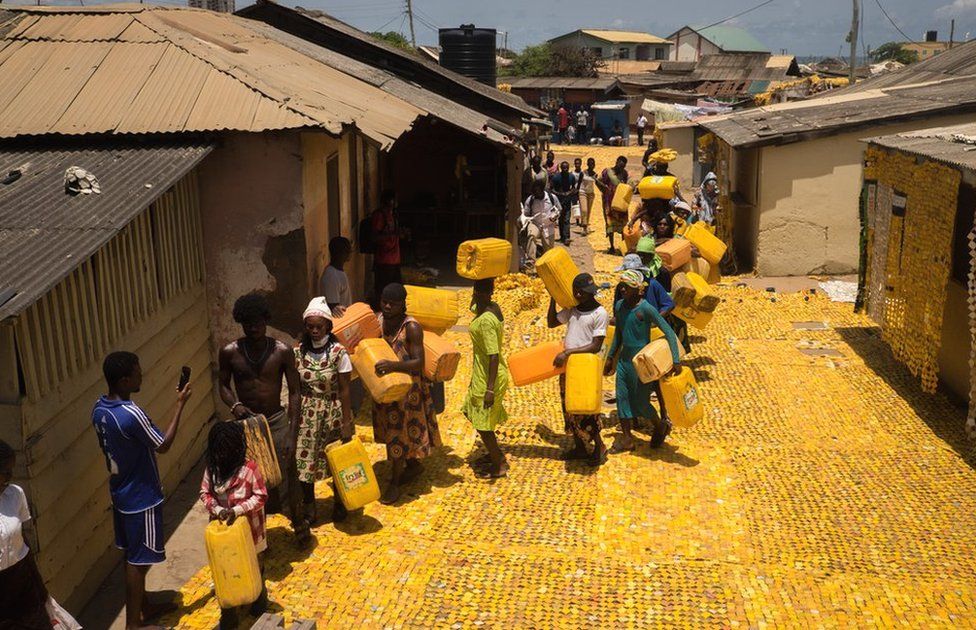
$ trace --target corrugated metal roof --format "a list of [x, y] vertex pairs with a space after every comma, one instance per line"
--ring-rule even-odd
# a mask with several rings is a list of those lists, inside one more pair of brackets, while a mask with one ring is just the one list
[[872, 138], [866, 140], [871, 144], [903, 151], [928, 158], [971, 171], [976, 172], [976, 122], [960, 125], [925, 129]]
[[507, 77], [499, 79], [510, 84], [513, 89], [581, 89], [605, 91], [614, 85], [615, 77], [602, 76], [594, 78], [560, 77]]
[[644, 32], [620, 30], [598, 29], [581, 29], [582, 32], [596, 38], [615, 43], [659, 44], [672, 44], [669, 40]]
[[[6, 185], [0, 184], [0, 261], [0, 292], [11, 289], [17, 294], [0, 307], [0, 320], [18, 314], [74, 270], [206, 156], [212, 145], [189, 141], [181, 143], [127, 144], [87, 144], [76, 147], [0, 147], [0, 174], [20, 169], [23, 174], [18, 180]], [[93, 174], [99, 181], [102, 193], [74, 196], [64, 193], [63, 174], [69, 166], [79, 166]]]

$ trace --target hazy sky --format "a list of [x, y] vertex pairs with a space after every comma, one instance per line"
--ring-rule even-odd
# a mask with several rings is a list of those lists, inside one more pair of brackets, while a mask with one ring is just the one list
[[[433, 28], [470, 23], [509, 32], [509, 47], [517, 49], [581, 27], [600, 27], [647, 31], [665, 37], [686, 24], [704, 26], [759, 4], [760, 0], [677, 0], [670, 2], [655, 0], [538, 0], [414, 0], [416, 34], [419, 43], [435, 44], [438, 36]], [[772, 51], [784, 49], [795, 55], [836, 55], [844, 43], [851, 21], [851, 0], [773, 0], [771, 3], [729, 23], [746, 28]], [[866, 46], [877, 46], [887, 41], [903, 39], [881, 13], [878, 1], [903, 31], [912, 38], [921, 39], [924, 30], [938, 30], [940, 39], [948, 39], [949, 19], [956, 18], [956, 39], [963, 40], [968, 30], [976, 38], [976, 0], [862, 0], [864, 18], [863, 33]], [[364, 30], [401, 30], [404, 0], [282, 0], [287, 4], [322, 9]], [[250, 0], [238, 0], [239, 8]]]

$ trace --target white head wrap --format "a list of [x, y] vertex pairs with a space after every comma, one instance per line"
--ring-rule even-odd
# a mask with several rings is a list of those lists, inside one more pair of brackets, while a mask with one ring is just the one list
[[316, 316], [325, 318], [331, 321], [333, 320], [333, 315], [324, 297], [319, 296], [312, 299], [309, 303], [303, 314], [303, 319], [310, 317]]

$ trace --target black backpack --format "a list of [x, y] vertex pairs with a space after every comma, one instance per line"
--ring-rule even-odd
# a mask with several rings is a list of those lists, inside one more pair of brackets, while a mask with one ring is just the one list
[[357, 240], [360, 253], [365, 254], [374, 254], [376, 248], [371, 221], [371, 214], [359, 222], [358, 231], [358, 236]]

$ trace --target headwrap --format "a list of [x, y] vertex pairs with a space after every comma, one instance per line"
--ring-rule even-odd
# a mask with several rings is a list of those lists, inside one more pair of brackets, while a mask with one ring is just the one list
[[650, 236], [642, 236], [635, 247], [636, 254], [652, 254], [653, 257], [646, 266], [647, 273], [652, 277], [656, 277], [663, 263], [659, 255], [656, 254], [656, 246], [655, 239]]
[[404, 286], [399, 283], [390, 283], [381, 291], [381, 298], [386, 301], [395, 302], [405, 302], [407, 298], [407, 292]]
[[676, 210], [683, 210], [690, 214], [692, 210], [690, 206], [687, 202], [680, 200], [674, 201], [673, 208]]
[[620, 271], [635, 270], [643, 272], [648, 270], [637, 253], [632, 253], [624, 256], [622, 263], [615, 271], [620, 272]]
[[713, 180], [717, 182], [717, 177], [714, 172], [709, 172], [707, 173], [702, 182], [703, 184], [708, 181]]
[[648, 158], [648, 162], [668, 163], [673, 161], [678, 157], [678, 153], [674, 149], [664, 148], [652, 153]]
[[331, 321], [334, 319], [330, 308], [325, 298], [320, 296], [314, 298], [310, 301], [303, 314], [303, 319], [306, 319], [310, 317], [322, 317]]
[[634, 270], [628, 270], [623, 272], [622, 272], [619, 278], [620, 282], [629, 287], [637, 289], [643, 288], [644, 280], [644, 276], [640, 271]]

